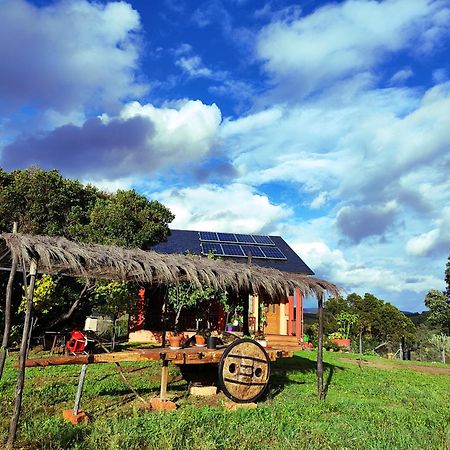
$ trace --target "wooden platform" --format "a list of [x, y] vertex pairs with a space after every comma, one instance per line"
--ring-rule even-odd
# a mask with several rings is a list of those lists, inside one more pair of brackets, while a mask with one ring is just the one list
[[[153, 361], [167, 361], [176, 364], [198, 364], [219, 363], [226, 346], [222, 346], [216, 349], [211, 349], [194, 347], [177, 349], [164, 348], [142, 349], [127, 351], [108, 353], [85, 355], [65, 356], [30, 359], [26, 360], [26, 367], [41, 367], [78, 364], [94, 364], [124, 362]], [[271, 362], [279, 358], [287, 358], [293, 356], [293, 351], [289, 349], [275, 348], [265, 348]]]

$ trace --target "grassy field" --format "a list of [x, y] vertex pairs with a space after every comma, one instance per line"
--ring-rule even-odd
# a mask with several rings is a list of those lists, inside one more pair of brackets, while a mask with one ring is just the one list
[[[325, 353], [328, 394], [324, 403], [316, 399], [314, 352], [297, 352], [294, 358], [274, 363], [269, 396], [253, 410], [228, 411], [224, 407], [226, 398], [221, 395], [207, 400], [186, 396], [186, 386], [175, 366], [170, 369], [169, 395], [177, 401], [179, 408], [176, 412], [150, 412], [131, 392], [112, 365], [88, 366], [82, 406], [91, 419], [88, 425], [72, 426], [62, 420], [62, 410], [72, 408], [80, 367], [74, 366], [27, 369], [27, 381], [24, 397], [23, 413], [17, 440], [18, 448], [37, 449], [267, 449], [450, 449], [450, 366], [387, 361], [376, 357], [366, 357], [362, 364], [358, 364], [355, 355], [338, 353]], [[159, 364], [123, 364], [127, 379], [144, 398], [157, 396], [159, 384]], [[0, 386], [0, 448], [5, 441], [12, 409], [16, 374], [10, 359]]]

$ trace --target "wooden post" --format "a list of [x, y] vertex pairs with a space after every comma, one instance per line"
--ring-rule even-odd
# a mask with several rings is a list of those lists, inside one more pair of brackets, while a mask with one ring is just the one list
[[250, 335], [249, 324], [249, 295], [248, 293], [244, 299], [243, 308], [243, 332], [244, 336], [248, 336]]
[[22, 338], [20, 351], [19, 370], [17, 382], [16, 395], [14, 410], [10, 425], [7, 446], [8, 449], [12, 449], [15, 439], [21, 410], [23, 389], [25, 378], [25, 364], [27, 356], [31, 321], [31, 316], [33, 300], [35, 282], [37, 270], [37, 261], [33, 258], [30, 265], [30, 281], [27, 296], [27, 305]]
[[293, 335], [294, 333], [293, 325], [294, 315], [294, 297], [293, 295], [289, 295], [288, 297], [289, 305], [289, 314], [288, 327], [287, 332], [289, 336]]
[[161, 383], [160, 400], [162, 401], [166, 401], [167, 399], [167, 393], [168, 373], [168, 360], [163, 360], [161, 374]]
[[317, 381], [318, 397], [321, 401], [324, 397], [323, 372], [323, 293], [318, 295], [318, 338], [317, 361]]
[[302, 338], [301, 325], [302, 320], [301, 316], [302, 306], [302, 299], [301, 295], [302, 295], [299, 288], [295, 288], [294, 294], [295, 302], [295, 317], [296, 323], [295, 332], [297, 340], [299, 340]]
[[73, 411], [73, 415], [76, 416], [78, 415], [84, 384], [85, 378], [86, 376], [87, 364], [83, 364], [82, 367], [80, 374], [78, 387], [75, 400]]
[[[7, 285], [5, 303], [4, 330], [2, 339], [2, 343], [0, 349], [0, 380], [1, 380], [8, 351], [8, 347], [9, 337], [11, 325], [11, 314], [12, 296], [13, 286], [15, 275], [17, 270], [18, 262], [18, 258], [16, 254], [13, 257], [11, 269]], [[13, 227], [13, 233], [17, 233], [17, 222], [14, 222]]]

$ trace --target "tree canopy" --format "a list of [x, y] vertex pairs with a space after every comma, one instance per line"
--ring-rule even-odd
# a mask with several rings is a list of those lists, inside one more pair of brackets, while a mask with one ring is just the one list
[[141, 247], [159, 242], [165, 239], [169, 232], [168, 225], [175, 217], [167, 208], [157, 201], [151, 201], [132, 190], [120, 190], [113, 194], [107, 194], [90, 185], [83, 185], [79, 181], [63, 178], [56, 169], [48, 171], [37, 168], [23, 169], [8, 173], [0, 169], [0, 230], [11, 231], [13, 222], [18, 222], [20, 232], [31, 234], [43, 234], [53, 236], [63, 236], [76, 241], [106, 244], [113, 244], [126, 247]]

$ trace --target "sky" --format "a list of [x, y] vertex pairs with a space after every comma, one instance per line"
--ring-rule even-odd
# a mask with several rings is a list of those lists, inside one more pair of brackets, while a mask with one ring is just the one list
[[281, 235], [318, 275], [342, 286], [347, 292], [372, 293], [406, 311], [425, 310], [423, 300], [429, 289], [444, 289], [444, 269], [450, 250], [450, 0], [356, 0], [338, 1], [188, 0], [94, 1], [0, 0], [0, 165], [7, 170], [38, 165], [111, 191], [131, 188], [168, 206], [176, 216], [171, 228]]

